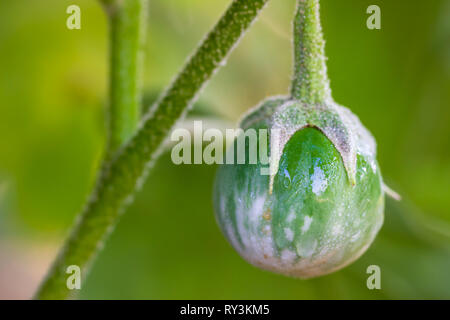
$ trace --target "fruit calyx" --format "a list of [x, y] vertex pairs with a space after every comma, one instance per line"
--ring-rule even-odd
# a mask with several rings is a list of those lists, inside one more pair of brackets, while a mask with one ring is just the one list
[[[324, 52], [325, 43], [320, 22], [319, 5], [319, 0], [298, 0], [293, 26], [294, 71], [290, 97], [274, 97], [267, 100], [248, 114], [241, 122], [241, 128], [246, 129], [254, 122], [264, 118], [268, 128], [273, 129], [278, 129], [276, 139], [271, 139], [270, 164], [271, 168], [270, 187], [271, 193], [275, 174], [278, 170], [278, 164], [285, 145], [294, 133], [306, 127], [314, 127], [321, 131], [333, 144], [341, 156], [350, 184], [354, 186], [356, 181], [357, 154], [366, 155], [376, 168], [376, 143], [369, 131], [362, 125], [357, 116], [348, 109], [335, 103], [331, 95], [329, 80], [327, 75], [326, 58]], [[272, 130], [271, 135], [276, 132]]]
[[[285, 145], [296, 132], [307, 127], [314, 127], [321, 131], [333, 144], [341, 156], [350, 184], [354, 186], [356, 183], [356, 176], [357, 154], [365, 155], [371, 161], [373, 168], [376, 168], [376, 144], [374, 139], [370, 133], [361, 123], [358, 118], [348, 109], [333, 102], [329, 102], [326, 104], [310, 105], [297, 100], [289, 100], [277, 108], [270, 118], [270, 126], [272, 130], [277, 129], [277, 139], [271, 139], [271, 152], [270, 159], [271, 173], [276, 173], [278, 170], [278, 164], [282, 154]], [[275, 174], [271, 174], [270, 182], [272, 187]]]

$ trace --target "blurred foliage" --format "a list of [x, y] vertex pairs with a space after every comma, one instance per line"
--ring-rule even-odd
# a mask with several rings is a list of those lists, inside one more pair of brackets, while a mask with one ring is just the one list
[[[199, 165], [173, 165], [168, 154], [159, 159], [146, 184], [122, 219], [97, 261], [84, 287], [81, 298], [272, 298], [276, 299], [323, 298], [450, 298], [450, 1], [386, 0], [322, 0], [322, 20], [326, 41], [326, 51], [333, 95], [338, 102], [352, 109], [377, 138], [379, 160], [386, 182], [403, 195], [403, 202], [387, 200], [385, 225], [374, 244], [364, 256], [348, 268], [331, 275], [307, 281], [296, 280], [258, 270], [244, 262], [228, 244], [215, 224], [211, 200], [211, 190], [215, 167]], [[35, 242], [52, 240], [59, 244], [87, 196], [94, 182], [105, 139], [104, 113], [107, 84], [107, 24], [101, 8], [94, 0], [57, 0], [35, 1], [0, 1], [0, 239], [28, 239]], [[290, 29], [295, 0], [273, 0], [230, 58], [226, 67], [219, 72], [201, 96], [200, 114], [208, 108], [210, 112], [232, 121], [268, 95], [287, 93], [291, 74]], [[229, 0], [151, 0], [149, 10], [144, 83], [149, 92], [157, 92], [167, 85], [203, 36], [227, 6]], [[68, 30], [65, 25], [66, 9], [69, 4], [78, 4], [82, 11], [82, 30]], [[380, 265], [382, 272], [382, 291], [366, 289], [366, 267], [372, 264]], [[382, 30], [366, 29], [366, 7], [375, 3], [381, 7]]]

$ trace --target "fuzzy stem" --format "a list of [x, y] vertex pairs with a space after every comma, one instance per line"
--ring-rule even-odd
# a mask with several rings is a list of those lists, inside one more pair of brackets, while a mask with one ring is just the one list
[[150, 111], [133, 137], [113, 156], [111, 161], [102, 172], [96, 187], [85, 208], [79, 217], [64, 246], [61, 250], [35, 297], [39, 299], [65, 299], [75, 292], [68, 289], [66, 285], [67, 276], [66, 268], [71, 265], [79, 265], [83, 278], [88, 272], [89, 266], [102, 246], [108, 235], [115, 225], [120, 214], [131, 200], [135, 192], [145, 180], [148, 167], [159, 155], [163, 141], [177, 121], [184, 115], [200, 90], [222, 63], [257, 16], [268, 0], [234, 0], [225, 13], [204, 40], [168, 89]]
[[324, 102], [331, 97], [329, 82], [327, 75], [326, 62], [326, 58], [324, 54], [324, 40], [320, 23], [319, 4], [319, 0], [298, 0], [297, 11], [295, 15], [293, 24], [294, 48], [294, 72], [291, 90], [292, 97], [305, 103], [310, 104], [316, 104]]
[[108, 118], [108, 143], [107, 156], [112, 155], [122, 144], [128, 140], [136, 129], [140, 119], [141, 87], [141, 72], [143, 68], [143, 53], [142, 51], [146, 21], [145, 17], [147, 0], [126, 0], [110, 4], [107, 11], [110, 30], [110, 78], [109, 99], [110, 103], [107, 116]]

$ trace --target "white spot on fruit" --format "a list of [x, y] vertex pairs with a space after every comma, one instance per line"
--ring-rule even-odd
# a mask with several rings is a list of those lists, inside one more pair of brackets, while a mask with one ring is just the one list
[[284, 249], [281, 253], [281, 258], [284, 263], [293, 264], [296, 258], [296, 253], [290, 250], [286, 249]]
[[342, 226], [338, 224], [337, 224], [335, 225], [334, 225], [332, 229], [332, 233], [335, 235], [337, 235], [341, 234], [343, 230], [342, 231]]
[[351, 237], [351, 242], [355, 242], [360, 238], [361, 232], [362, 231], [359, 231]]
[[248, 215], [250, 220], [256, 222], [259, 217], [263, 215], [264, 209], [265, 197], [263, 196], [259, 196], [253, 201], [252, 205], [249, 209]]
[[287, 217], [286, 220], [286, 222], [290, 223], [291, 222], [295, 219], [296, 216], [294, 211], [291, 211]]
[[297, 248], [297, 252], [300, 257], [307, 258], [311, 257], [315, 251], [315, 250], [317, 246], [317, 240], [315, 239], [313, 240], [306, 241], [300, 244], [299, 245]]
[[292, 241], [294, 238], [294, 231], [293, 233], [292, 229], [288, 228], [284, 228], [285, 235], [287, 240], [290, 241]]
[[328, 185], [326, 178], [324, 173], [320, 167], [315, 167], [314, 170], [312, 177], [311, 175], [312, 185], [312, 192], [319, 196], [325, 191]]
[[311, 224], [313, 220], [313, 218], [308, 216], [305, 216], [304, 218], [304, 222], [302, 228], [301, 226], [301, 230], [303, 233], [309, 230]]

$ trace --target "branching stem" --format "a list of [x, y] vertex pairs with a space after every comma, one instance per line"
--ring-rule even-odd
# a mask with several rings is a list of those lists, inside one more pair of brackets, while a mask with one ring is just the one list
[[66, 283], [67, 277], [66, 268], [71, 265], [79, 265], [83, 278], [88, 273], [89, 267], [108, 235], [113, 229], [120, 214], [131, 200], [136, 191], [146, 178], [147, 169], [158, 156], [161, 150], [162, 143], [174, 125], [186, 112], [200, 90], [213, 74], [218, 69], [244, 33], [248, 29], [268, 0], [233, 0], [230, 6], [212, 30], [203, 41], [185, 66], [159, 100], [151, 109], [134, 135], [111, 157], [111, 161], [105, 165], [96, 187], [83, 211], [78, 218], [64, 246], [59, 253], [48, 274], [37, 293], [35, 298], [42, 299], [62, 299], [67, 298], [74, 292], [67, 288]]

